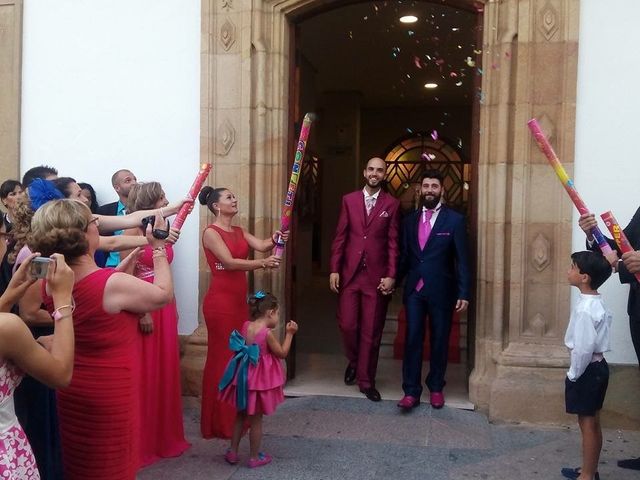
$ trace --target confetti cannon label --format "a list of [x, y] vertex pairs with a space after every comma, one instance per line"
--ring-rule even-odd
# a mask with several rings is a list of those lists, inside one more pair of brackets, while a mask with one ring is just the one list
[[[622, 253], [632, 252], [634, 250], [623, 231], [619, 224], [613, 215], [611, 211], [601, 214], [601, 217], [607, 227], [612, 235], [614, 240], [620, 249]], [[640, 282], [640, 272], [635, 274], [636, 279]]]
[[[194, 201], [207, 178], [208, 175], [212, 167], [212, 163], [202, 163], [200, 166], [200, 170], [186, 197]], [[173, 223], [173, 228], [180, 230], [193, 204], [183, 204], [178, 213]]]
[[[290, 228], [290, 225], [298, 182], [310, 129], [313, 119], [313, 114], [307, 113], [304, 117], [295, 155], [288, 189], [282, 209], [281, 214], [281, 221], [280, 230], [284, 232]], [[277, 238], [274, 255], [281, 258], [284, 252], [285, 243], [281, 238]]]
[[[536, 119], [531, 119], [527, 124], [538, 146], [545, 156], [555, 172], [575, 206], [581, 215], [589, 212], [584, 202], [575, 188], [574, 184], [559, 160], [552, 147], [543, 133]], [[596, 226], [591, 232], [603, 254], [607, 254], [613, 251], [600, 229]]]

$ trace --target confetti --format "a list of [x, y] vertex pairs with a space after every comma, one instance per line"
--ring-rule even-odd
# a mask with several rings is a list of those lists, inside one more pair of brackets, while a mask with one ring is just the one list
[[422, 66], [421, 62], [419, 58], [420, 57], [414, 56], [414, 63], [416, 67], [421, 69], [422, 67]]
[[495, 70], [499, 69], [499, 64], [493, 63], [491, 66], [492, 69]]
[[415, 32], [414, 32], [411, 30], [410, 30], [406, 33], [408, 33], [408, 36], [413, 36]]
[[466, 64], [470, 67], [475, 67], [475, 62], [471, 57], [467, 57], [465, 60]]
[[483, 75], [483, 70], [481, 68], [477, 68], [477, 72], [479, 75]]
[[468, 192], [469, 188], [469, 184], [466, 182], [464, 182], [463, 186], [464, 190], [467, 190]]
[[507, 58], [511, 58], [511, 53], [507, 51], [508, 52], [505, 52], [506, 59]]
[[368, 16], [364, 16], [363, 18], [366, 22], [368, 20]]
[[459, 75], [455, 72], [450, 72], [449, 76], [452, 78], [455, 78]]
[[431, 161], [435, 159], [436, 157], [436, 155], [432, 153], [422, 153], [421, 158], [425, 161]]
[[462, 149], [463, 143], [462, 144], [462, 139], [460, 138], [458, 138], [458, 143], [457, 145], [459, 149]]
[[349, 31], [349, 35], [350, 39], [353, 39], [353, 32], [351, 31]]
[[406, 128], [406, 131], [410, 134], [414, 133], [412, 132], [414, 131], [410, 128]]
[[456, 32], [460, 30], [459, 29], [458, 27], [452, 27], [452, 31]]
[[455, 85], [459, 87], [462, 86], [463, 82], [462, 81], [458, 81]]
[[433, 140], [436, 141], [438, 138], [438, 134], [436, 130], [433, 130], [430, 135]]
[[474, 50], [476, 49], [473, 50], [474, 54], [478, 55], [482, 54], [482, 50]]

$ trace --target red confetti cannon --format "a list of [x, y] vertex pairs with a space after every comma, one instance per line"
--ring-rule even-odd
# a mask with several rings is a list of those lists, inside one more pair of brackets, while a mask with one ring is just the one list
[[[292, 215], [294, 202], [299, 178], [302, 168], [302, 164], [311, 125], [314, 119], [313, 113], [307, 113], [303, 120], [295, 155], [289, 184], [287, 194], [281, 212], [281, 220], [280, 231], [285, 231], [289, 229]], [[275, 257], [282, 258], [284, 251], [285, 243], [280, 236], [276, 241], [274, 252]]]
[[[212, 163], [202, 163], [200, 166], [200, 170], [193, 183], [187, 195], [188, 198], [194, 201], [206, 180], [209, 173], [212, 168]], [[192, 203], [184, 203], [181, 207], [173, 223], [173, 228], [180, 230], [193, 205]]]
[[[620, 249], [622, 253], [632, 252], [634, 250], [616, 219], [615, 218], [611, 211], [601, 214], [601, 217], [607, 227], [612, 235], [614, 240]], [[635, 274], [636, 279], [640, 282], [640, 272]]]

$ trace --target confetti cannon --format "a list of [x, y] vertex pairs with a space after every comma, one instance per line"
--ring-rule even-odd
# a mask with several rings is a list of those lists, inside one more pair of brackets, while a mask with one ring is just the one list
[[[589, 210], [575, 188], [573, 181], [570, 179], [566, 171], [562, 165], [548, 140], [542, 131], [536, 119], [531, 119], [527, 124], [540, 149], [543, 153], [552, 167], [575, 206], [581, 215], [589, 212]], [[612, 249], [600, 229], [596, 225], [591, 232], [603, 254], [611, 253]]]
[[[299, 178], [302, 168], [302, 164], [311, 125], [315, 116], [311, 113], [307, 113], [303, 120], [295, 155], [287, 193], [281, 211], [281, 220], [280, 231], [284, 232], [290, 228], [291, 219], [293, 211], [293, 207]], [[285, 244], [280, 235], [276, 240], [274, 255], [280, 259], [283, 255]]]
[[[632, 252], [634, 250], [623, 231], [619, 224], [613, 215], [611, 211], [601, 214], [601, 217], [607, 227], [612, 235], [613, 238], [622, 253]], [[636, 279], [640, 282], [640, 272], [635, 274]]]
[[[197, 197], [199, 192], [207, 178], [208, 175], [212, 167], [212, 163], [201, 163], [199, 172], [194, 181], [186, 197], [193, 201]], [[183, 204], [177, 214], [173, 224], [173, 228], [180, 230], [187, 216], [193, 208], [193, 202]]]

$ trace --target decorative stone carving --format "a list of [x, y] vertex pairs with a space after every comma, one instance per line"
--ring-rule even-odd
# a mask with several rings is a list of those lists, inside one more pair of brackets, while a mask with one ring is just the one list
[[533, 241], [531, 245], [531, 262], [533, 266], [538, 272], [542, 272], [550, 263], [550, 241], [540, 232]]
[[233, 0], [222, 0], [222, 9], [228, 11], [232, 9], [233, 9]]
[[538, 28], [548, 42], [554, 37], [559, 28], [559, 14], [553, 5], [548, 1], [540, 11], [538, 19]]
[[529, 319], [528, 324], [529, 327], [525, 333], [534, 334], [540, 336], [543, 334], [545, 325], [545, 319], [543, 315], [539, 312]]
[[556, 132], [556, 127], [554, 123], [547, 113], [545, 112], [538, 117], [538, 122], [542, 130], [546, 135], [549, 141], [554, 141]]
[[232, 124], [226, 118], [220, 125], [218, 129], [218, 139], [217, 143], [218, 147], [217, 152], [220, 155], [226, 156], [230, 151], [235, 142], [235, 137], [236, 133], [234, 128]]
[[234, 24], [228, 19], [226, 19], [223, 24], [220, 31], [220, 40], [223, 47], [225, 51], [228, 51], [235, 42], [236, 32], [236, 28]]

